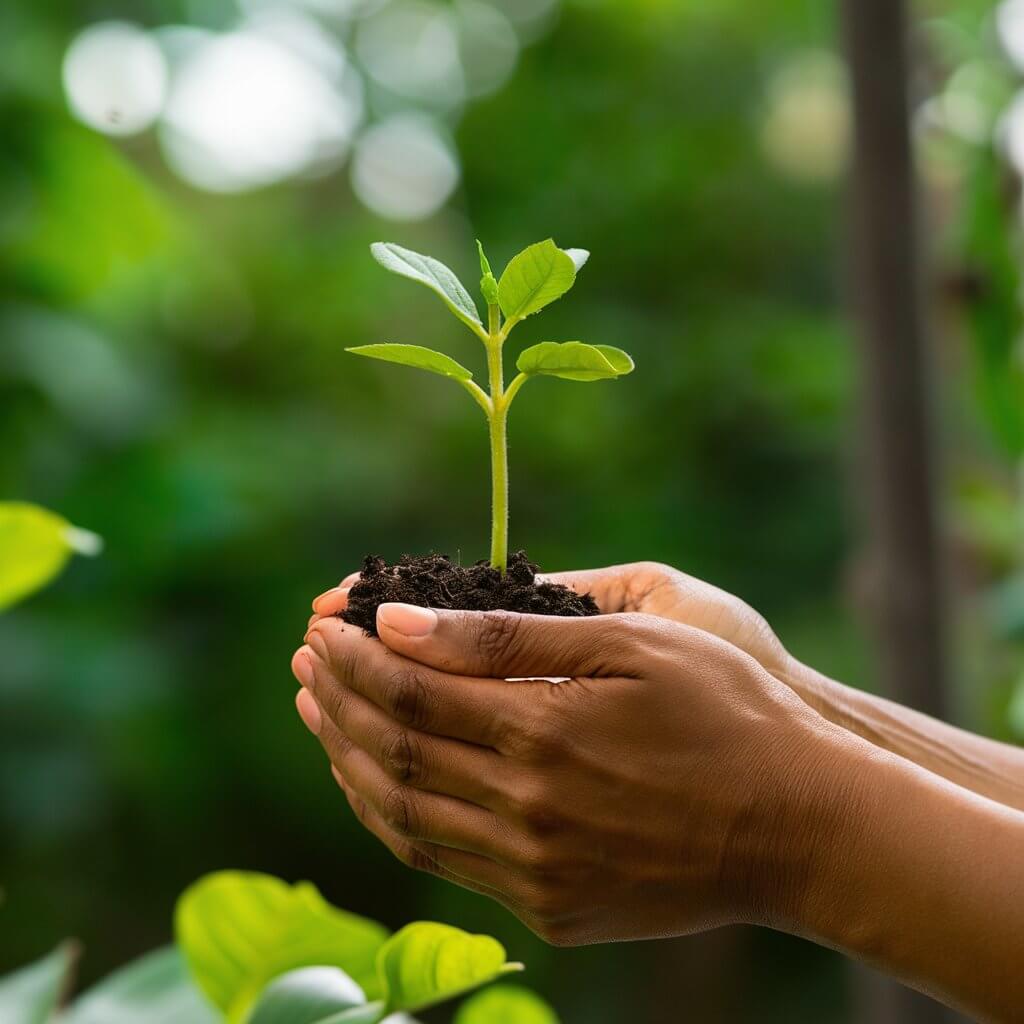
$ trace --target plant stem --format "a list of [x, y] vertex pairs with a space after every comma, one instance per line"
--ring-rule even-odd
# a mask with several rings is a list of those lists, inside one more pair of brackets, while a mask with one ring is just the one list
[[490, 334], [486, 344], [487, 348], [491, 410], [488, 415], [491, 453], [492, 483], [492, 526], [491, 565], [503, 575], [507, 569], [509, 507], [508, 502], [507, 405], [505, 399], [502, 354], [503, 339], [501, 335], [499, 307], [491, 305], [489, 309], [489, 322]]

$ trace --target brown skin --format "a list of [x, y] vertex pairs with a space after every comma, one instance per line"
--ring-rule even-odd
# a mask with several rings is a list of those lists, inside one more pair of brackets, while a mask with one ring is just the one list
[[[404, 862], [499, 900], [541, 936], [558, 945], [678, 935], [740, 921], [776, 927], [845, 950], [983, 1020], [1020, 1021], [1024, 993], [1019, 951], [1024, 948], [1024, 754], [841, 687], [793, 661], [760, 617], [730, 595], [662, 566], [644, 565], [555, 577], [594, 594], [606, 615], [598, 619], [564, 620], [496, 613], [430, 612], [394, 604], [380, 609], [380, 642], [332, 617], [345, 603], [344, 588], [324, 594], [293, 667], [302, 684], [298, 709], [329, 755], [336, 778], [362, 821]], [[564, 683], [504, 681], [522, 676], [569, 677]]]

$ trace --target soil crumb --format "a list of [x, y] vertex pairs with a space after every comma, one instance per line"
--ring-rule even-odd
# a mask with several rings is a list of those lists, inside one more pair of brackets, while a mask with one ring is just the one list
[[368, 555], [362, 567], [360, 579], [349, 592], [347, 609], [341, 615], [344, 621], [362, 627], [370, 636], [376, 636], [376, 610], [381, 603], [398, 602], [442, 609], [471, 610], [503, 610], [522, 613], [573, 617], [594, 616], [600, 612], [591, 594], [579, 595], [563, 585], [534, 581], [539, 568], [521, 551], [510, 556], [506, 575], [502, 576], [484, 560], [466, 568], [455, 564], [448, 556], [438, 554], [416, 557], [405, 555], [395, 565], [388, 565], [383, 558]]

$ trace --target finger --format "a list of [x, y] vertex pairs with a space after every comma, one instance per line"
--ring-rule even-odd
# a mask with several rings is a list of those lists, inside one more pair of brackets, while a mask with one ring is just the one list
[[336, 615], [347, 609], [350, 586], [341, 585], [325, 592], [313, 600], [313, 609], [316, 617], [322, 617]]
[[498, 611], [482, 612], [436, 610], [401, 604], [382, 604], [376, 613], [380, 640], [391, 650], [439, 670], [458, 674], [499, 678], [522, 677], [597, 677], [638, 675], [644, 665], [644, 655], [663, 649], [668, 623], [649, 616], [628, 614], [577, 618], [528, 615]]
[[511, 686], [494, 679], [457, 679], [400, 656], [355, 626], [349, 626], [336, 617], [317, 621], [307, 635], [307, 644], [329, 666], [336, 683], [322, 674], [317, 679], [310, 668], [308, 673], [315, 697], [328, 714], [334, 717], [343, 694], [337, 689], [337, 683], [364, 696], [399, 724], [417, 731], [461, 740], [501, 750], [516, 733], [530, 707], [528, 684]]
[[410, 840], [395, 833], [375, 811], [349, 786], [341, 772], [332, 764], [332, 773], [358, 820], [379, 839], [407, 866], [436, 875], [468, 889], [498, 900], [514, 911], [515, 907], [507, 892], [514, 884], [513, 875], [508, 869], [485, 857], [459, 850]]
[[[341, 745], [344, 751], [335, 764], [347, 783], [387, 825], [389, 829], [406, 840], [429, 843], [483, 856], [507, 865], [515, 861], [515, 850], [510, 838], [511, 830], [496, 815], [481, 807], [455, 798], [414, 789], [396, 782], [361, 749], [343, 738]], [[325, 719], [322, 735], [336, 728]]]
[[342, 588], [350, 587], [360, 580], [361, 576], [361, 573], [357, 571], [349, 574], [339, 583], [339, 587]]
[[[396, 782], [417, 788], [458, 798], [497, 811], [505, 804], [505, 796], [499, 787], [505, 768], [505, 760], [491, 748], [474, 745], [409, 729], [390, 718], [377, 706], [359, 694], [335, 682], [340, 689], [331, 724], [339, 733], [362, 749]], [[314, 652], [311, 656], [315, 676], [330, 671]], [[332, 762], [338, 760], [328, 747]]]

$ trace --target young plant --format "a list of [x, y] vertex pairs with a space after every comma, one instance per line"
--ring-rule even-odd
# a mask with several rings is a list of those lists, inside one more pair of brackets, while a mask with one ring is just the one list
[[481, 243], [477, 241], [482, 276], [480, 288], [488, 309], [486, 327], [481, 319], [476, 304], [454, 273], [441, 262], [390, 243], [377, 243], [370, 247], [373, 256], [385, 269], [424, 285], [439, 295], [450, 311], [485, 345], [488, 373], [488, 391], [474, 381], [472, 372], [447, 355], [421, 346], [405, 344], [374, 344], [347, 348], [348, 352], [426, 370], [453, 379], [466, 389], [483, 411], [489, 426], [492, 479], [492, 516], [491, 565], [504, 575], [508, 557], [508, 483], [507, 420], [509, 407], [527, 380], [535, 376], [549, 376], [576, 381], [614, 380], [634, 370], [632, 358], [621, 349], [576, 341], [539, 343], [524, 350], [517, 359], [518, 375], [505, 387], [503, 347], [516, 325], [567, 293], [590, 255], [585, 249], [561, 249], [550, 239], [530, 246], [512, 259], [498, 279], [494, 276]]

